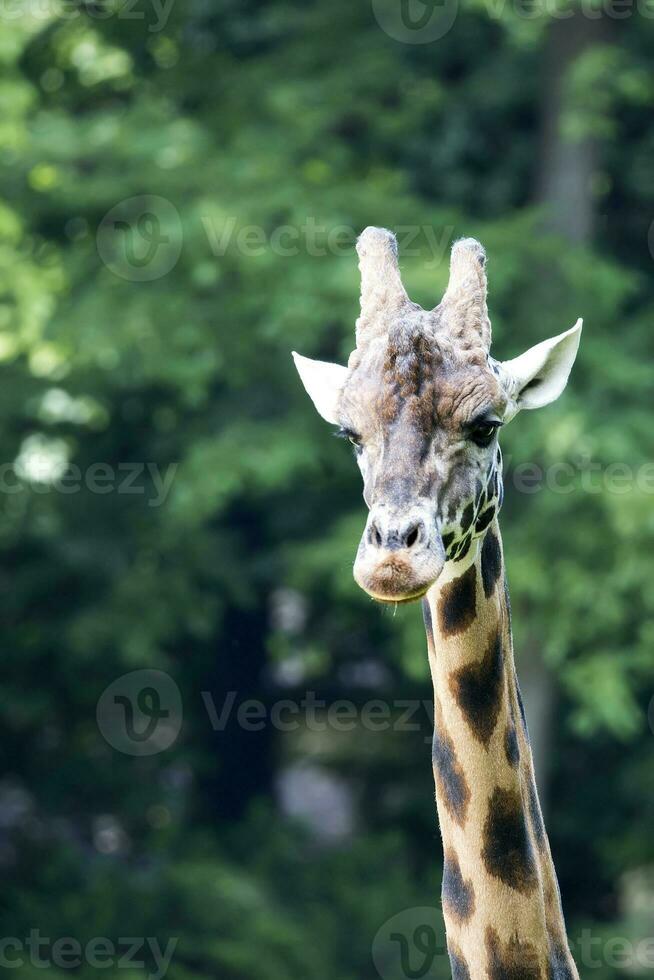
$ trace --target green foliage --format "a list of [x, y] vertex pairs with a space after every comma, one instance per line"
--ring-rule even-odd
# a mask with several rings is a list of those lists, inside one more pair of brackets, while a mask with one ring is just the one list
[[[164, 26], [152, 30], [153, 8], [140, 5], [141, 19], [95, 16], [92, 8], [5, 20], [0, 38], [0, 374], [0, 461], [15, 465], [0, 496], [5, 664], [0, 690], [5, 781], [0, 786], [5, 871], [3, 935], [146, 936], [179, 937], [170, 980], [285, 980], [290, 976], [374, 978], [370, 947], [380, 925], [406, 907], [435, 904], [439, 878], [428, 749], [420, 737], [328, 744], [212, 732], [200, 692], [275, 700], [285, 692], [273, 676], [284, 664], [328, 698], [353, 696], [347, 670], [373, 661], [384, 673], [372, 696], [430, 698], [423, 632], [416, 608], [381, 614], [353, 585], [351, 564], [364, 516], [356, 467], [309, 406], [291, 366], [290, 350], [344, 361], [352, 346], [359, 284], [352, 243], [366, 224], [421, 228], [401, 257], [407, 288], [425, 306], [437, 302], [446, 280], [449, 240], [464, 234], [478, 235], [488, 247], [496, 351], [506, 358], [585, 317], [582, 349], [569, 389], [556, 407], [518, 419], [506, 432], [507, 494], [503, 521], [519, 652], [540, 651], [556, 676], [557, 713], [552, 748], [551, 827], [572, 924], [617, 928], [621, 875], [651, 861], [652, 739], [646, 716], [654, 675], [654, 616], [651, 395], [653, 341], [651, 123], [649, 119], [651, 20], [634, 18], [579, 59], [566, 87], [565, 137], [603, 140], [593, 184], [598, 227], [591, 246], [575, 248], [544, 232], [534, 190], [549, 22], [470, 3], [442, 43], [403, 46], [384, 35], [367, 5], [267, 2], [201, 4], [177, 0]], [[180, 740], [166, 754], [138, 759], [121, 757], [102, 739], [94, 716], [101, 691], [119, 675], [145, 666], [168, 671], [182, 690], [186, 716]], [[355, 839], [328, 850], [289, 823], [275, 802], [277, 779], [294, 755], [302, 754], [350, 780], [361, 806]], [[160, 227], [180, 256], [159, 279], [138, 279], [112, 235], [107, 263], [103, 219], [120, 201], [155, 194], [173, 206]], [[141, 494], [56, 490], [51, 481], [71, 464], [85, 477], [98, 462], [113, 468], [149, 463], [172, 480], [163, 498], [145, 469]], [[275, 620], [275, 604], [284, 589], [301, 602], [301, 615], [292, 629]], [[540, 466], [545, 485], [529, 494], [517, 486], [521, 464]], [[552, 466], [570, 464], [563, 493]], [[114, 827], [105, 851], [101, 828]]]

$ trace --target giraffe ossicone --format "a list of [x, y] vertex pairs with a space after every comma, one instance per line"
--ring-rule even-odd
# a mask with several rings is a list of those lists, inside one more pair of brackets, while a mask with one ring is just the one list
[[579, 347], [582, 323], [506, 362], [492, 358], [485, 250], [474, 238], [457, 241], [452, 248], [449, 283], [439, 305], [426, 311], [409, 299], [401, 279], [396, 238], [389, 230], [368, 227], [357, 243], [361, 276], [361, 312], [356, 325], [356, 346], [345, 367], [294, 355], [297, 370], [318, 412], [354, 444], [369, 512], [354, 565], [355, 580], [374, 600], [395, 603], [422, 599], [435, 699], [434, 772], [439, 820], [446, 854], [443, 905], [453, 976], [481, 980], [575, 980], [579, 977], [568, 948], [556, 877], [538, 801], [530, 745], [514, 665], [510, 614], [498, 520], [503, 494], [499, 430], [521, 410], [539, 408], [555, 400], [564, 390]]

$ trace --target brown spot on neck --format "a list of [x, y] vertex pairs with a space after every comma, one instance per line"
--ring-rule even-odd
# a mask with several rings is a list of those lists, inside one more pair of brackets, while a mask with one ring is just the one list
[[504, 663], [501, 638], [499, 630], [491, 635], [486, 653], [480, 661], [469, 664], [452, 673], [449, 679], [450, 689], [472, 733], [486, 748], [496, 727], [504, 690]]
[[452, 980], [471, 980], [470, 972], [466, 961], [460, 950], [451, 943], [448, 947], [452, 976]]
[[445, 854], [442, 887], [442, 897], [445, 914], [459, 925], [470, 920], [475, 911], [475, 894], [472, 881], [464, 879], [457, 856], [453, 848], [447, 848]]
[[496, 786], [488, 801], [486, 819], [484, 824], [482, 858], [489, 874], [500, 880], [509, 887], [525, 895], [531, 894], [539, 884], [536, 862], [520, 793], [515, 790], [506, 790]]
[[433, 765], [438, 799], [443, 805], [453, 820], [461, 826], [465, 824], [471, 793], [466, 777], [458, 759], [453, 741], [446, 730], [440, 703], [436, 701], [435, 710], [435, 720], [433, 742]]
[[487, 599], [491, 597], [494, 591], [502, 570], [502, 559], [501, 550], [498, 538], [493, 528], [489, 528], [485, 536], [481, 552], [481, 571], [484, 593]]
[[488, 960], [488, 970], [487, 975], [490, 980], [543, 980], [538, 949], [534, 944], [513, 938], [506, 944], [502, 943], [498, 934], [490, 925], [486, 931], [485, 941]]
[[447, 584], [443, 588], [438, 608], [439, 626], [443, 636], [448, 637], [461, 633], [470, 626], [476, 616], [476, 568], [474, 563], [460, 577]]

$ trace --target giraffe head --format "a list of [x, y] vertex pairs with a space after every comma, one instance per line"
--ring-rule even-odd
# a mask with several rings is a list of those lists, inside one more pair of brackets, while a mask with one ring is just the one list
[[409, 299], [400, 279], [396, 238], [385, 229], [367, 228], [357, 242], [361, 275], [361, 313], [356, 326], [356, 346], [346, 367], [294, 355], [298, 372], [319, 413], [353, 443], [364, 484], [364, 497], [369, 513], [354, 565], [355, 580], [377, 601], [403, 602], [421, 598], [439, 577], [446, 562], [463, 562], [476, 552], [477, 546], [501, 505], [503, 493], [498, 431], [522, 409], [538, 408], [558, 398], [565, 386], [579, 346], [581, 321], [565, 333], [541, 343], [511, 361], [498, 362], [490, 356], [491, 331], [486, 302], [487, 288], [485, 251], [475, 239], [460, 240], [452, 248], [449, 283], [440, 305], [427, 312]]

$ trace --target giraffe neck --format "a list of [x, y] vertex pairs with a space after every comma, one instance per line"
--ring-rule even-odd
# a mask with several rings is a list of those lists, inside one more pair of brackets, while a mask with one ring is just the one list
[[423, 602], [435, 702], [434, 765], [437, 805], [444, 849], [443, 908], [453, 980], [579, 980], [568, 946], [557, 881], [536, 790], [530, 745], [514, 665], [510, 615], [499, 529], [495, 521], [479, 547], [472, 549], [464, 562], [447, 564], [442, 577]]

